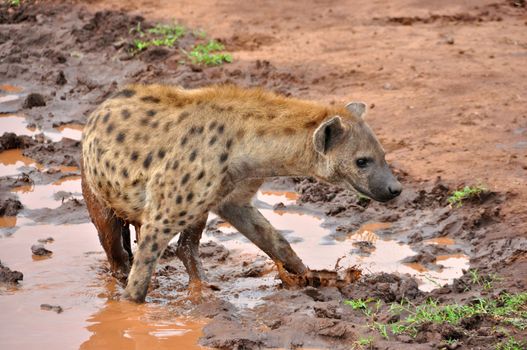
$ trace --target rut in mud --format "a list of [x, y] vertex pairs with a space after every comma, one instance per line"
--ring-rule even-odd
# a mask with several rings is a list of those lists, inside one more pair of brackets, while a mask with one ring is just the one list
[[[197, 344], [220, 348], [257, 348], [292, 347], [348, 349], [362, 339], [372, 337], [377, 348], [432, 348], [451, 341], [467, 348], [483, 348], [509, 336], [526, 337], [525, 332], [510, 326], [503, 333], [495, 333], [496, 320], [478, 317], [455, 325], [422, 324], [417, 337], [390, 333], [386, 340], [375, 324], [392, 325], [400, 320], [389, 311], [391, 303], [407, 300], [417, 305], [432, 296], [442, 303], [468, 303], [476, 297], [490, 298], [525, 290], [526, 214], [520, 205], [527, 196], [518, 179], [525, 179], [525, 142], [526, 112], [514, 107], [523, 97], [495, 95], [470, 96], [480, 107], [470, 106], [450, 95], [474, 84], [442, 85], [444, 80], [419, 64], [425, 58], [437, 69], [431, 57], [417, 57], [412, 69], [415, 81], [409, 82], [392, 57], [394, 48], [376, 47], [376, 52], [363, 48], [359, 63], [351, 67], [331, 66], [330, 61], [344, 59], [335, 52], [324, 62], [310, 61], [309, 46], [303, 57], [291, 58], [284, 37], [313, 24], [296, 18], [277, 24], [271, 34], [259, 34], [266, 28], [258, 17], [237, 23], [254, 29], [243, 35], [210, 18], [212, 25], [224, 30], [222, 41], [241, 58], [230, 64], [212, 68], [178, 63], [184, 58], [179, 46], [171, 49], [152, 49], [130, 56], [131, 28], [152, 28], [154, 21], [123, 11], [93, 12], [69, 2], [46, 4], [28, 1], [18, 8], [0, 5], [0, 144], [0, 265], [2, 317], [1, 343], [20, 348], [38, 345], [95, 348], [103, 344], [199, 348]], [[169, 247], [157, 269], [148, 304], [137, 307], [117, 300], [122, 288], [109, 276], [103, 254], [89, 220], [80, 191], [79, 169], [80, 137], [86, 115], [125, 82], [161, 82], [193, 87], [225, 82], [267, 88], [284, 94], [344, 103], [351, 89], [365, 91], [363, 98], [372, 102], [372, 125], [380, 134], [388, 151], [395, 159], [394, 170], [406, 188], [400, 198], [389, 204], [374, 203], [343, 190], [303, 178], [270, 180], [256, 196], [255, 205], [283, 233], [309, 268], [344, 271], [347, 267], [359, 266], [364, 277], [349, 286], [330, 287], [312, 286], [296, 289], [283, 289], [272, 262], [226, 223], [211, 215], [200, 250], [211, 288], [203, 304], [194, 307], [186, 298], [187, 275]], [[458, 42], [465, 42], [476, 22], [486, 31], [508, 24], [511, 36], [516, 35], [525, 18], [525, 9], [505, 2], [455, 13], [407, 16], [392, 10], [362, 19], [361, 26], [346, 34], [350, 41], [370, 40], [371, 28], [386, 36], [388, 30], [412, 37], [411, 27], [420, 26], [417, 41], [433, 42], [440, 55], [454, 46], [456, 59], [443, 60], [448, 73], [461, 56], [475, 56], [476, 48], [457, 48]], [[422, 121], [430, 113], [432, 119], [448, 114], [460, 127], [485, 128], [489, 169], [484, 170], [464, 153], [479, 147], [479, 134], [465, 131], [462, 156], [457, 151], [459, 135], [446, 129], [442, 140], [435, 129], [415, 128], [414, 117]], [[458, 208], [450, 206], [446, 198], [463, 184], [487, 179], [485, 170], [495, 185], [483, 196]], [[520, 64], [525, 42], [504, 38], [494, 44], [509, 56], [500, 58], [493, 50], [487, 59], [517, 68], [515, 79], [526, 75]], [[344, 304], [344, 300], [370, 298], [381, 302], [374, 319]], [[321, 15], [310, 20], [342, 35], [342, 28], [335, 26], [340, 4], [332, 12], [312, 6]], [[208, 11], [233, 11], [229, 6], [197, 2], [194, 9], [205, 22]], [[412, 93], [408, 87], [422, 91], [438, 84], [437, 90], [401, 107], [399, 101]], [[510, 130], [497, 128], [491, 96], [508, 110], [502, 121]], [[297, 39], [319, 45], [313, 31], [306, 38], [290, 37], [298, 55]], [[440, 109], [429, 102], [439, 94], [451, 102]], [[52, 254], [33, 255], [30, 246], [40, 244]], [[481, 79], [475, 63], [468, 59], [465, 68]], [[477, 269], [483, 282], [474, 283], [468, 268]], [[188, 35], [180, 44], [186, 47], [198, 39]], [[456, 23], [458, 31], [451, 34], [444, 23]], [[181, 9], [181, 17], [193, 22], [195, 18]], [[506, 83], [516, 91], [521, 84], [514, 80]], [[305, 59], [304, 69], [290, 62]], [[508, 76], [504, 70], [484, 74]], [[376, 120], [393, 112], [397, 118]], [[34, 330], [35, 336], [25, 336], [28, 328]], [[244, 5], [236, 10], [247, 16]], [[109, 336], [117, 331], [126, 337]]]

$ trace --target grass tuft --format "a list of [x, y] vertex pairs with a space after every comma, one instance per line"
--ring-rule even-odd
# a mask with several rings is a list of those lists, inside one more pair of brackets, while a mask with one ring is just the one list
[[[383, 338], [389, 339], [389, 331], [394, 335], [405, 334], [416, 337], [421, 325], [429, 323], [448, 324], [457, 325], [463, 320], [478, 316], [492, 317], [497, 323], [510, 325], [520, 330], [527, 330], [527, 292], [515, 294], [509, 294], [505, 293], [495, 298], [477, 298], [467, 305], [455, 304], [441, 304], [432, 298], [419, 305], [414, 305], [407, 301], [389, 304], [389, 310], [394, 315], [400, 315], [400, 321], [388, 325], [377, 322], [375, 316], [381, 308], [383, 302], [373, 299], [360, 299], [348, 300], [343, 303], [355, 310], [361, 310], [364, 314], [372, 319], [371, 328], [377, 330]], [[484, 281], [479, 274], [475, 273], [473, 279], [473, 283], [484, 285]], [[369, 305], [375, 303], [373, 307]]]
[[455, 191], [448, 199], [448, 203], [452, 206], [461, 207], [464, 201], [468, 199], [479, 197], [482, 193], [487, 192], [486, 188], [480, 185], [476, 186], [466, 186], [462, 189]]
[[[157, 24], [152, 28], [147, 29], [145, 34], [139, 22], [136, 27], [131, 29], [129, 33], [136, 33], [141, 39], [133, 39], [134, 53], [142, 51], [152, 46], [161, 46], [170, 48], [174, 46], [177, 41], [186, 34], [186, 27], [176, 24], [171, 25], [161, 24]], [[150, 39], [143, 40], [147, 35]]]
[[6, 2], [9, 6], [13, 7], [17, 7], [21, 5], [21, 0], [6, 0]]
[[[224, 52], [225, 46], [221, 43], [215, 40], [206, 40], [207, 35], [205, 31], [200, 29], [189, 32], [184, 26], [176, 24], [170, 25], [157, 23], [154, 27], [144, 30], [139, 22], [136, 26], [130, 29], [129, 33], [135, 37], [132, 42], [132, 48], [129, 52], [133, 55], [145, 50], [151, 46], [171, 48], [175, 46], [179, 39], [189, 33], [199, 42], [191, 47], [189, 51], [182, 47], [181, 50], [192, 63], [214, 66], [232, 62], [233, 58], [230, 53]], [[181, 63], [185, 63], [184, 59]]]
[[505, 342], [501, 342], [496, 345], [496, 350], [523, 350], [527, 349], [527, 342], [523, 341], [519, 341], [511, 337]]
[[219, 65], [223, 63], [231, 63], [233, 59], [231, 54], [222, 52], [225, 48], [223, 44], [214, 40], [210, 40], [205, 44], [196, 44], [188, 54], [188, 56], [194, 64]]
[[360, 338], [352, 344], [352, 349], [373, 349], [373, 342], [374, 340], [372, 336], [368, 337], [366, 337]]

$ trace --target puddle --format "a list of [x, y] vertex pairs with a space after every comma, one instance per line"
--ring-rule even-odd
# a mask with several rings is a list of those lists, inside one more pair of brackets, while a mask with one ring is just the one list
[[81, 182], [81, 176], [68, 176], [47, 185], [25, 185], [13, 188], [11, 191], [17, 194], [24, 208], [29, 209], [48, 208], [52, 209], [57, 208], [62, 204], [63, 200], [73, 198], [82, 199]]
[[42, 170], [43, 166], [37, 163], [32, 159], [23, 155], [21, 149], [12, 149], [0, 153], [0, 177], [7, 176], [15, 176], [20, 174], [20, 167], [33, 167]]
[[38, 129], [36, 133], [42, 133], [54, 142], [58, 142], [65, 138], [74, 139], [72, 140], [81, 141], [82, 135], [83, 125], [74, 123], [69, 124], [64, 124], [56, 128], [48, 130], [44, 130]]
[[2, 130], [2, 134], [8, 132], [14, 133], [21, 136], [32, 136], [37, 135], [36, 128], [32, 128], [28, 127], [27, 123], [24, 117], [13, 115], [0, 115], [0, 130]]
[[[52, 129], [44, 130], [28, 125], [25, 118], [20, 116], [6, 114], [8, 115], [0, 115], [0, 130], [2, 130], [2, 134], [6, 132], [11, 132], [20, 135], [28, 136], [32, 137], [39, 134], [43, 134], [54, 142], [58, 142], [64, 138], [67, 138], [79, 141], [81, 140], [82, 136], [83, 125], [76, 123], [72, 123], [64, 124]], [[7, 95], [6, 98], [12, 95]]]
[[174, 318], [172, 313], [165, 306], [146, 304], [140, 305], [119, 301], [108, 301], [102, 309], [86, 320], [91, 324], [86, 329], [92, 333], [89, 339], [82, 343], [79, 349], [83, 350], [94, 349], [130, 349], [206, 349], [197, 345], [197, 339], [201, 334], [201, 329], [205, 323]]
[[257, 194], [256, 198], [257, 200], [274, 206], [280, 203], [287, 205], [292, 205], [296, 204], [296, 200], [300, 197], [296, 192], [282, 191], [261, 190]]
[[[342, 258], [338, 265], [344, 267], [357, 265], [366, 273], [384, 272], [391, 273], [395, 272], [412, 274], [418, 281], [420, 289], [428, 291], [446, 283], [450, 283], [453, 279], [462, 276], [462, 269], [469, 268], [469, 258], [464, 254], [441, 257], [441, 262], [438, 256], [438, 263], [445, 267], [439, 271], [432, 271], [419, 264], [406, 264], [402, 262], [404, 258], [418, 254], [409, 245], [384, 237], [376, 232], [390, 228], [390, 223], [366, 223], [357, 230], [344, 237], [335, 238], [330, 229], [322, 227], [323, 218], [293, 209], [289, 210], [273, 210], [272, 207], [278, 203], [295, 204], [296, 197], [287, 192], [269, 191], [259, 191], [256, 197], [255, 204], [276, 229], [280, 230], [291, 244], [293, 248], [306, 265], [312, 269], [333, 269], [338, 258]], [[221, 224], [217, 226], [222, 234], [205, 233], [208, 238], [224, 245], [229, 249], [238, 249], [245, 253], [263, 254], [259, 249], [228, 224]], [[456, 242], [446, 239], [429, 240], [430, 244], [453, 244]], [[366, 254], [359, 254], [357, 245], [367, 245]], [[214, 220], [214, 215], [209, 218]]]
[[[137, 349], [204, 349], [197, 344], [204, 322], [175, 317], [169, 306], [150, 303], [141, 305], [110, 300], [118, 288], [112, 278], [98, 270], [105, 259], [94, 226], [90, 223], [75, 225], [33, 225], [27, 218], [18, 221], [19, 228], [15, 235], [0, 240], [0, 258], [9, 268], [24, 272], [24, 279], [18, 287], [0, 287], [0, 338], [4, 349], [33, 349], [37, 348], [80, 349], [130, 348]], [[52, 258], [34, 261], [29, 247], [40, 239], [52, 236], [55, 241], [45, 246], [53, 252]], [[60, 314], [50, 311], [41, 310], [40, 304], [60, 305], [64, 311]]]
[[61, 165], [57, 167], [61, 172], [65, 173], [70, 172], [80, 172], [80, 169], [78, 167], [74, 166], [65, 166]]
[[17, 222], [17, 217], [15, 216], [2, 216], [4, 217], [0, 217], [0, 228], [8, 228], [15, 227]]
[[446, 245], [447, 246], [456, 244], [455, 240], [452, 239], [447, 237], [439, 237], [437, 238], [429, 239], [424, 241], [425, 244]]
[[11, 93], [11, 94], [16, 93], [22, 92], [23, 90], [22, 88], [10, 85], [4, 84], [0, 84], [0, 90], [4, 92]]
[[[37, 169], [41, 171], [46, 170], [43, 165], [36, 162], [31, 158], [24, 156], [22, 149], [13, 149], [1, 152], [0, 153], [0, 177], [9, 176], [16, 176], [21, 174], [21, 167], [32, 167]], [[79, 168], [75, 166], [65, 166], [61, 165], [48, 169], [55, 169], [63, 173], [80, 172]]]

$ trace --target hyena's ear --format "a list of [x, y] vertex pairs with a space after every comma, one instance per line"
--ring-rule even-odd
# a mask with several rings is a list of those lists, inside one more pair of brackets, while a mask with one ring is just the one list
[[342, 120], [340, 116], [335, 116], [325, 121], [314, 131], [313, 138], [314, 147], [317, 152], [324, 155], [333, 147], [340, 142], [343, 138], [345, 131], [345, 127]]
[[350, 102], [345, 106], [347, 110], [357, 117], [362, 118], [364, 118], [367, 110], [367, 106], [365, 103], [361, 102]]

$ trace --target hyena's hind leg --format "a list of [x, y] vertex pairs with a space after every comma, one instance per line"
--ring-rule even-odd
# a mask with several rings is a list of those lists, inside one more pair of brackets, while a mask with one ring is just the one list
[[112, 209], [105, 206], [94, 194], [89, 187], [84, 177], [84, 173], [81, 169], [82, 177], [82, 191], [88, 210], [90, 217], [98, 232], [100, 242], [105, 251], [112, 270], [113, 274], [120, 279], [125, 279], [130, 269], [131, 250], [129, 225], [123, 220], [117, 217]]
[[204, 216], [194, 223], [183, 230], [180, 235], [176, 252], [177, 256], [181, 260], [185, 267], [189, 277], [189, 295], [191, 300], [195, 302], [201, 301], [202, 297], [202, 292], [206, 278], [204, 274], [199, 253], [199, 243], [207, 221], [207, 215]]

